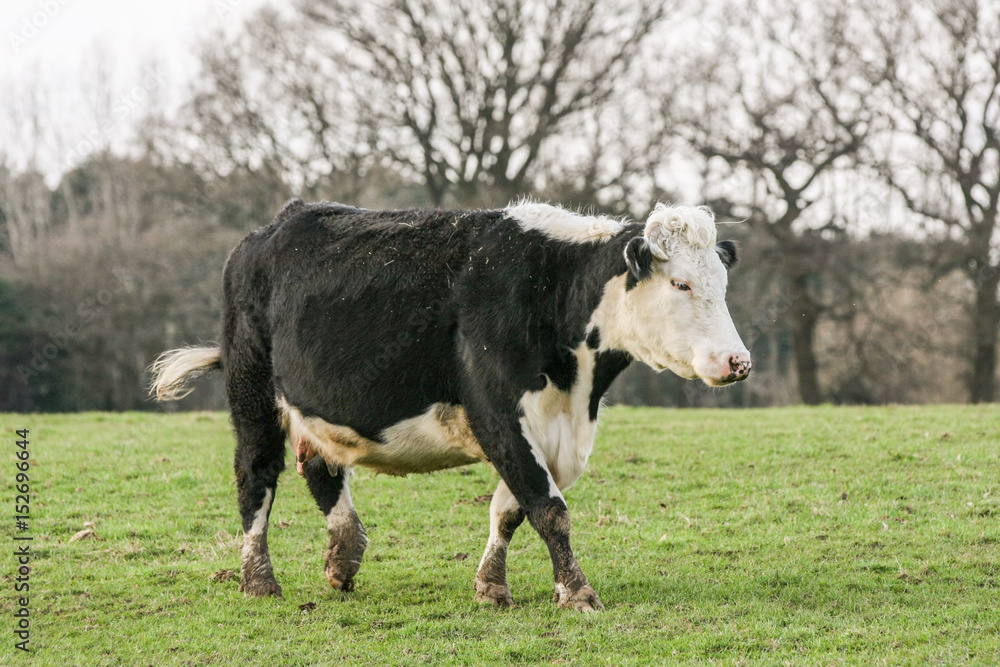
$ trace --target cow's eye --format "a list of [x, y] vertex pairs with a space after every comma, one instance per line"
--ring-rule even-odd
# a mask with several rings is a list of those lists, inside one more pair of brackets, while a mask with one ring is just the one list
[[691, 288], [690, 284], [682, 280], [672, 279], [671, 284], [674, 288], [680, 291], [686, 292], [690, 292], [692, 288]]

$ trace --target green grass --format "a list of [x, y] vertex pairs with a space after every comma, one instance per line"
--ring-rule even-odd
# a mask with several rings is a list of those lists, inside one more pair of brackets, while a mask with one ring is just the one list
[[[291, 464], [282, 477], [271, 521], [271, 555], [285, 599], [244, 599], [235, 580], [212, 582], [213, 572], [238, 568], [240, 532], [231, 464], [232, 439], [225, 414], [0, 415], [7, 464], [0, 480], [7, 516], [12, 515], [15, 428], [31, 428], [33, 564], [31, 586], [32, 664], [490, 664], [998, 664], [1000, 657], [1000, 407], [936, 407], [914, 408], [800, 408], [739, 411], [612, 409], [605, 414], [588, 472], [568, 494], [576, 555], [607, 607], [602, 614], [584, 615], [553, 606], [551, 568], [545, 547], [527, 524], [513, 538], [508, 573], [517, 607], [503, 611], [476, 605], [471, 583], [488, 531], [488, 504], [474, 499], [493, 491], [497, 476], [485, 465], [401, 479], [359, 471], [352, 480], [352, 494], [371, 541], [353, 594], [332, 591], [322, 575], [325, 523]], [[13, 558], [6, 558], [2, 572], [0, 665], [27, 663], [13, 648]], [[98, 539], [68, 542], [87, 522], [93, 522]], [[11, 545], [13, 521], [5, 519], [2, 539]]]

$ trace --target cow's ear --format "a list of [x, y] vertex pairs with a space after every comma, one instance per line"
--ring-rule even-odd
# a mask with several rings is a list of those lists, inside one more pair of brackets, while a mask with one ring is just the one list
[[728, 270], [737, 264], [737, 245], [732, 241], [727, 240], [717, 243], [716, 247], [716, 251], [725, 267]]
[[640, 282], [651, 275], [653, 256], [648, 243], [641, 235], [629, 241], [624, 250], [624, 255], [628, 271], [626, 279], [626, 291], [630, 290]]

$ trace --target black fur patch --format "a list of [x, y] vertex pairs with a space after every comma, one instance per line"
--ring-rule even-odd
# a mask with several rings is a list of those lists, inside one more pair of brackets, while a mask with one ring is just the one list
[[588, 348], [595, 350], [599, 348], [601, 340], [600, 331], [598, 327], [595, 327], [588, 335], [586, 341]]
[[610, 350], [596, 354], [592, 389], [589, 404], [589, 417], [592, 422], [597, 419], [601, 399], [614, 380], [634, 360], [628, 353], [615, 350]]
[[561, 391], [565, 392], [569, 392], [576, 380], [578, 365], [576, 357], [571, 351], [567, 349], [556, 355], [556, 359], [543, 371], [557, 388]]
[[718, 242], [715, 249], [727, 270], [732, 269], [736, 264], [738, 260], [737, 255], [737, 246], [735, 242], [728, 240]]
[[328, 514], [338, 502], [344, 485], [345, 477], [342, 469], [336, 469], [338, 474], [332, 474], [326, 463], [321, 456], [316, 456], [304, 464], [304, 475], [310, 490], [324, 516]]
[[626, 246], [624, 251], [626, 263], [629, 270], [626, 280], [626, 292], [651, 275], [653, 256], [648, 244], [641, 235], [630, 240]]
[[307, 206], [300, 198], [293, 198], [284, 204], [281, 210], [276, 215], [273, 222], [279, 225]]

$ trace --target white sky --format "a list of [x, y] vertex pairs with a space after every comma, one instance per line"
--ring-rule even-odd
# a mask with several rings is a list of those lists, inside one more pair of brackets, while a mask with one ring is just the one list
[[[93, 109], [80, 109], [88, 105], [80, 81], [90, 81], [102, 66], [110, 80], [111, 105], [134, 104], [128, 118], [141, 118], [143, 104], [170, 105], [177, 102], [196, 69], [195, 49], [198, 39], [218, 28], [234, 30], [266, 0], [0, 0], [0, 89], [15, 99], [0, 102], [0, 149], [15, 164], [23, 163], [30, 143], [23, 135], [24, 101], [16, 99], [33, 87], [39, 88], [45, 118], [55, 136], [44, 137], [45, 146], [36, 157], [39, 167], [52, 177], [53, 162], [65, 162], [66, 145], [72, 146], [92, 135], [102, 121], [97, 120]], [[156, 95], [129, 102], [129, 98], [154, 59], [160, 69], [156, 84]], [[117, 122], [105, 135], [114, 142], [129, 131], [129, 122]]]
[[[95, 43], [106, 44], [110, 51], [122, 60], [134, 60], [141, 55], [160, 54], [166, 61], [181, 67], [192, 67], [191, 55], [196, 38], [219, 26], [238, 24], [266, 0], [3, 0], [0, 12], [0, 32], [3, 36], [0, 61], [0, 76], [6, 78], [38, 63], [46, 71], [72, 69], [76, 62], [92, 53]], [[12, 44], [11, 34], [25, 38], [25, 43]]]

